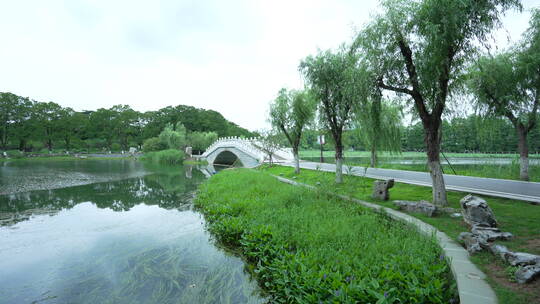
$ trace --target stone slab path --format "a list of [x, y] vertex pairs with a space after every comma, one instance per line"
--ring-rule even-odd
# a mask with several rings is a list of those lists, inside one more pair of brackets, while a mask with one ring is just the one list
[[[447, 190], [452, 190], [512, 199], [530, 202], [540, 203], [540, 183], [536, 182], [528, 182], [491, 178], [486, 178], [444, 174], [444, 177]], [[356, 166], [343, 166], [343, 173], [358, 176], [364, 176], [376, 179], [393, 179], [398, 182], [431, 187], [432, 183], [429, 173], [412, 171], [374, 168], [368, 168]], [[335, 164], [301, 161], [300, 166], [301, 168], [331, 172], [335, 172]], [[293, 163], [282, 163], [286, 166], [294, 166]]]

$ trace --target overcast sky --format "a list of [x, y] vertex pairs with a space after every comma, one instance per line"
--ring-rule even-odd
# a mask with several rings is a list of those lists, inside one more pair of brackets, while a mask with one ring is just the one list
[[[339, 0], [271, 1], [239, 0], [235, 1], [133, 0], [126, 1], [66, 0], [20, 0], [14, 1], [0, 0], [0, 91], [8, 91], [40, 101], [51, 101], [80, 110], [93, 110], [118, 104], [127, 104], [139, 111], [156, 110], [165, 106], [183, 104], [219, 111], [228, 119], [250, 130], [258, 130], [268, 126], [266, 121], [268, 105], [281, 87], [300, 88], [303, 84], [297, 68], [300, 60], [320, 49], [334, 48], [343, 42], [350, 41], [355, 29], [361, 27], [377, 9], [378, 1]], [[511, 12], [504, 19], [505, 30], [496, 33], [496, 44], [501, 47], [506, 46], [508, 38], [517, 40], [527, 26], [529, 17], [527, 9], [540, 5], [540, 0], [523, 1], [526, 11], [522, 13]]]

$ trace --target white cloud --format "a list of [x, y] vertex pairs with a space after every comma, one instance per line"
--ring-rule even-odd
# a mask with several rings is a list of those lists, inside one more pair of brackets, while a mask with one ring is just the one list
[[[377, 1], [331, 1], [315, 0], [287, 1], [283, 0], [269, 1], [179, 1], [173, 0], [151, 1], [100, 1], [22, 0], [18, 1], [4, 1], [0, 6], [0, 35], [3, 39], [0, 51], [0, 91], [10, 91], [42, 101], [51, 101], [80, 110], [111, 106], [115, 104], [128, 104], [140, 111], [154, 110], [170, 105], [184, 104], [216, 110], [235, 123], [253, 130], [265, 127], [268, 103], [281, 87], [299, 87], [303, 84], [297, 69], [300, 59], [321, 49], [333, 48], [351, 38], [354, 26], [358, 27], [367, 22], [377, 6]], [[528, 14], [510, 14], [503, 20], [512, 38], [518, 37], [527, 25]], [[499, 32], [496, 36], [498, 44], [505, 38]], [[525, 1], [526, 8], [533, 6], [535, 1]]]

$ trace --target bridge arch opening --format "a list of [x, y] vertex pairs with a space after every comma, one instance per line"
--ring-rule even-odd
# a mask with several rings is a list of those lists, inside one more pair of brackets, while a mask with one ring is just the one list
[[244, 166], [238, 156], [232, 152], [228, 151], [223, 151], [218, 154], [215, 159], [213, 163], [215, 165], [234, 166], [238, 167], [242, 167]]

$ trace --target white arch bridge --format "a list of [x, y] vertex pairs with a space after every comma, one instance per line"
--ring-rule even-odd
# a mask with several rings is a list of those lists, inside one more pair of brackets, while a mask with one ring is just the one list
[[[263, 143], [258, 139], [252, 138], [226, 137], [224, 138], [220, 138], [211, 145], [206, 150], [201, 156], [201, 158], [206, 160], [209, 165], [221, 165], [230, 166], [237, 165], [251, 168], [263, 163], [269, 162], [269, 156], [263, 149]], [[295, 160], [291, 148], [281, 148], [272, 153], [272, 161], [277, 162], [287, 162]]]

